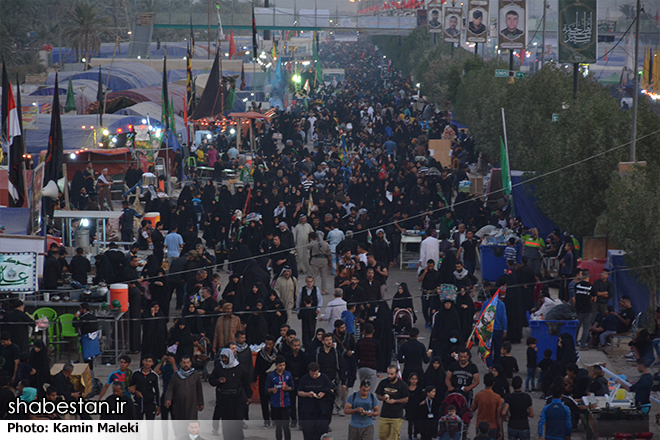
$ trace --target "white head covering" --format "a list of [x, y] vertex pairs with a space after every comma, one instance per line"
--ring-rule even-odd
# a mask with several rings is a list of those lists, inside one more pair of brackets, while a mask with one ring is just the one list
[[222, 367], [226, 369], [230, 369], [235, 367], [239, 365], [239, 361], [236, 359], [232, 350], [228, 348], [224, 348], [221, 352], [221, 356], [226, 356], [230, 359], [228, 365], [223, 362], [221, 362]]

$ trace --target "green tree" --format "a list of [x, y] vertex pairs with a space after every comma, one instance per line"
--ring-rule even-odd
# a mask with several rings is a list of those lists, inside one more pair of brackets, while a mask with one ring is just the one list
[[108, 35], [108, 28], [112, 25], [109, 17], [102, 15], [100, 5], [83, 0], [76, 3], [67, 18], [63, 35], [74, 50], [78, 58], [85, 58], [89, 59], [99, 51], [103, 38]]
[[660, 286], [660, 234], [655, 233], [660, 212], [660, 171], [659, 167], [641, 166], [635, 166], [621, 177], [616, 173], [613, 178], [612, 184], [607, 193], [608, 225], [609, 237], [612, 243], [625, 251], [625, 260], [627, 265], [634, 270], [640, 282], [649, 287], [649, 304], [654, 310], [658, 303], [658, 290]]

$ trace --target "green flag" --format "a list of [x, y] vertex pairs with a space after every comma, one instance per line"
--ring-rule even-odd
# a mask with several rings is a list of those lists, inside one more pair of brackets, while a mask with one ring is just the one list
[[230, 85], [230, 86], [225, 102], [225, 109], [230, 112], [231, 112], [234, 106], [236, 98], [236, 84], [235, 80], [229, 79], [228, 81]]
[[170, 127], [173, 132], [176, 133], [175, 113], [174, 110], [174, 102], [173, 98], [170, 98], [169, 114], [170, 120]]
[[67, 94], [65, 108], [65, 112], [76, 111], [77, 111], [73, 89], [71, 76], [69, 77]]
[[511, 193], [511, 186], [510, 173], [509, 160], [506, 147], [501, 136], [500, 138], [500, 159], [502, 179], [502, 186], [505, 194], [510, 195]]

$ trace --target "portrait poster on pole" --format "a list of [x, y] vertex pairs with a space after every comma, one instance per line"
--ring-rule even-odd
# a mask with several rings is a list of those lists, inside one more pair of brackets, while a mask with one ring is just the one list
[[454, 7], [445, 5], [443, 11], [444, 28], [443, 39], [445, 42], [456, 43], [460, 43], [463, 24], [463, 18], [462, 20], [463, 11], [462, 7]]
[[442, 32], [442, 4], [440, 3], [433, 2], [428, 4], [427, 8], [428, 12], [427, 18], [428, 20], [428, 29], [430, 33], [438, 33]]
[[466, 41], [470, 43], [486, 43], [488, 38], [488, 28], [487, 23], [489, 23], [489, 0], [469, 0], [468, 15], [467, 19], [468, 23], [466, 34]]
[[527, 15], [526, 0], [499, 0], [498, 15], [498, 43], [499, 49], [524, 49], [526, 46], [527, 32]]

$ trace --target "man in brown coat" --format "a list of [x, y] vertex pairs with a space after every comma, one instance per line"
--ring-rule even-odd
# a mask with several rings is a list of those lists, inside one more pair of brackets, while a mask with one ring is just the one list
[[218, 319], [216, 323], [213, 344], [213, 348], [216, 353], [218, 353], [231, 342], [235, 342], [235, 336], [236, 332], [242, 330], [242, 324], [240, 318], [234, 315], [233, 314], [233, 307], [232, 303], [225, 303], [222, 308], [222, 314]]

